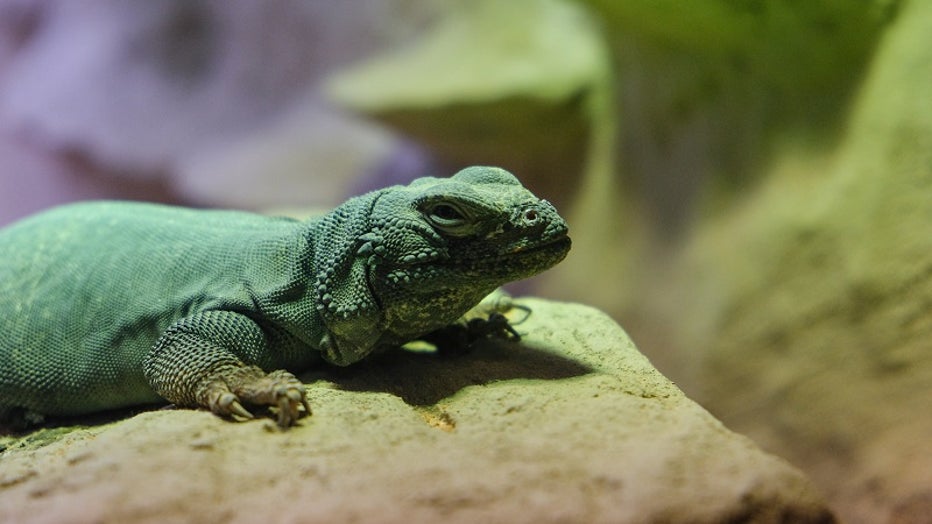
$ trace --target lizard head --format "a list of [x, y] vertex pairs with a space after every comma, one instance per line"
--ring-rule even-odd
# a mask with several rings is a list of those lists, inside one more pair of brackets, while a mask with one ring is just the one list
[[400, 340], [425, 334], [453, 322], [500, 285], [539, 273], [562, 261], [570, 248], [567, 225], [550, 203], [535, 196], [506, 170], [490, 167], [470, 167], [449, 178], [420, 178], [407, 186], [387, 189], [374, 201], [370, 219], [371, 233], [363, 239], [373, 245], [368, 274], [369, 287], [383, 310], [386, 330]]
[[492, 289], [508, 282], [525, 278], [546, 270], [562, 260], [570, 248], [567, 225], [550, 203], [533, 195], [509, 172], [495, 167], [470, 167], [449, 178], [420, 178], [403, 188], [387, 192], [375, 201], [371, 216], [372, 230], [382, 248], [375, 264], [381, 281], [390, 285], [409, 284], [412, 289], [428, 291], [458, 287]]
[[325, 234], [317, 237], [321, 271], [315, 285], [319, 295], [319, 309], [331, 334], [323, 354], [328, 361], [343, 365], [359, 360], [377, 345], [409, 340], [454, 322], [498, 286], [542, 272], [563, 260], [570, 247], [567, 225], [550, 203], [531, 194], [511, 173], [495, 167], [470, 167], [449, 178], [422, 177], [405, 186], [392, 186], [352, 200], [324, 219]]

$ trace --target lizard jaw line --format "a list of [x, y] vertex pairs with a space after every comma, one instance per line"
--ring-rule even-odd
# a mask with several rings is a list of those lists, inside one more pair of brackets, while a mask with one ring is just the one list
[[507, 251], [507, 255], [517, 255], [530, 254], [539, 251], [547, 250], [560, 244], [569, 241], [569, 238], [566, 234], [543, 243], [520, 245], [515, 246]]

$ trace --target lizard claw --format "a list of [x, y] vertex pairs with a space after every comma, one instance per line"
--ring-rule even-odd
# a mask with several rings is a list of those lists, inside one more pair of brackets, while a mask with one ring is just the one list
[[199, 396], [202, 404], [216, 414], [241, 421], [255, 418], [253, 414], [244, 408], [241, 402], [253, 405], [264, 405], [271, 406], [275, 412], [278, 426], [285, 428], [294, 425], [301, 416], [311, 414], [311, 409], [306, 397], [305, 387], [294, 375], [282, 369], [267, 374], [257, 367], [251, 366], [228, 371], [216, 379], [210, 382]]
[[254, 415], [243, 407], [235, 397], [234, 397], [232, 401], [229, 406], [230, 413], [234, 418], [238, 417], [246, 420], [253, 419]]
[[287, 372], [280, 370], [269, 374], [268, 378], [278, 382], [274, 394], [277, 399], [277, 423], [280, 427], [285, 428], [294, 424], [301, 415], [301, 412], [299, 408], [303, 408], [305, 414], [310, 415], [311, 410], [306, 398], [304, 387], [294, 376]]
[[206, 398], [206, 406], [214, 413], [221, 416], [227, 416], [233, 418], [238, 421], [253, 419], [254, 415], [243, 407], [236, 395], [230, 392], [226, 384], [221, 381], [215, 381], [208, 385], [204, 394]]

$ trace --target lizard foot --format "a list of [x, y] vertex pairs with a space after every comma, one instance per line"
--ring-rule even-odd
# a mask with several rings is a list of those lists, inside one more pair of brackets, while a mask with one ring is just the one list
[[302, 407], [304, 415], [311, 415], [311, 410], [306, 398], [305, 387], [295, 376], [285, 370], [277, 370], [267, 374], [255, 365], [226, 371], [218, 378], [207, 383], [198, 393], [199, 403], [218, 415], [242, 421], [255, 418], [253, 414], [243, 407], [242, 403], [260, 406], [271, 406], [277, 413], [277, 425], [285, 429], [294, 424], [302, 415]]
[[502, 310], [517, 309], [525, 312], [526, 316], [518, 322], [512, 323], [501, 311], [493, 309], [486, 311], [472, 311], [457, 322], [428, 334], [424, 339], [436, 345], [440, 354], [446, 356], [455, 356], [472, 350], [478, 342], [486, 340], [502, 340], [512, 342], [521, 342], [521, 335], [513, 326], [524, 321], [530, 313], [530, 309], [523, 305], [509, 304]]

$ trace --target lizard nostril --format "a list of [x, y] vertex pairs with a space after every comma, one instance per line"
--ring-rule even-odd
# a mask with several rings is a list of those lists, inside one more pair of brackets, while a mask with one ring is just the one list
[[527, 222], [531, 224], [536, 223], [540, 217], [538, 212], [534, 209], [525, 211], [524, 217]]

